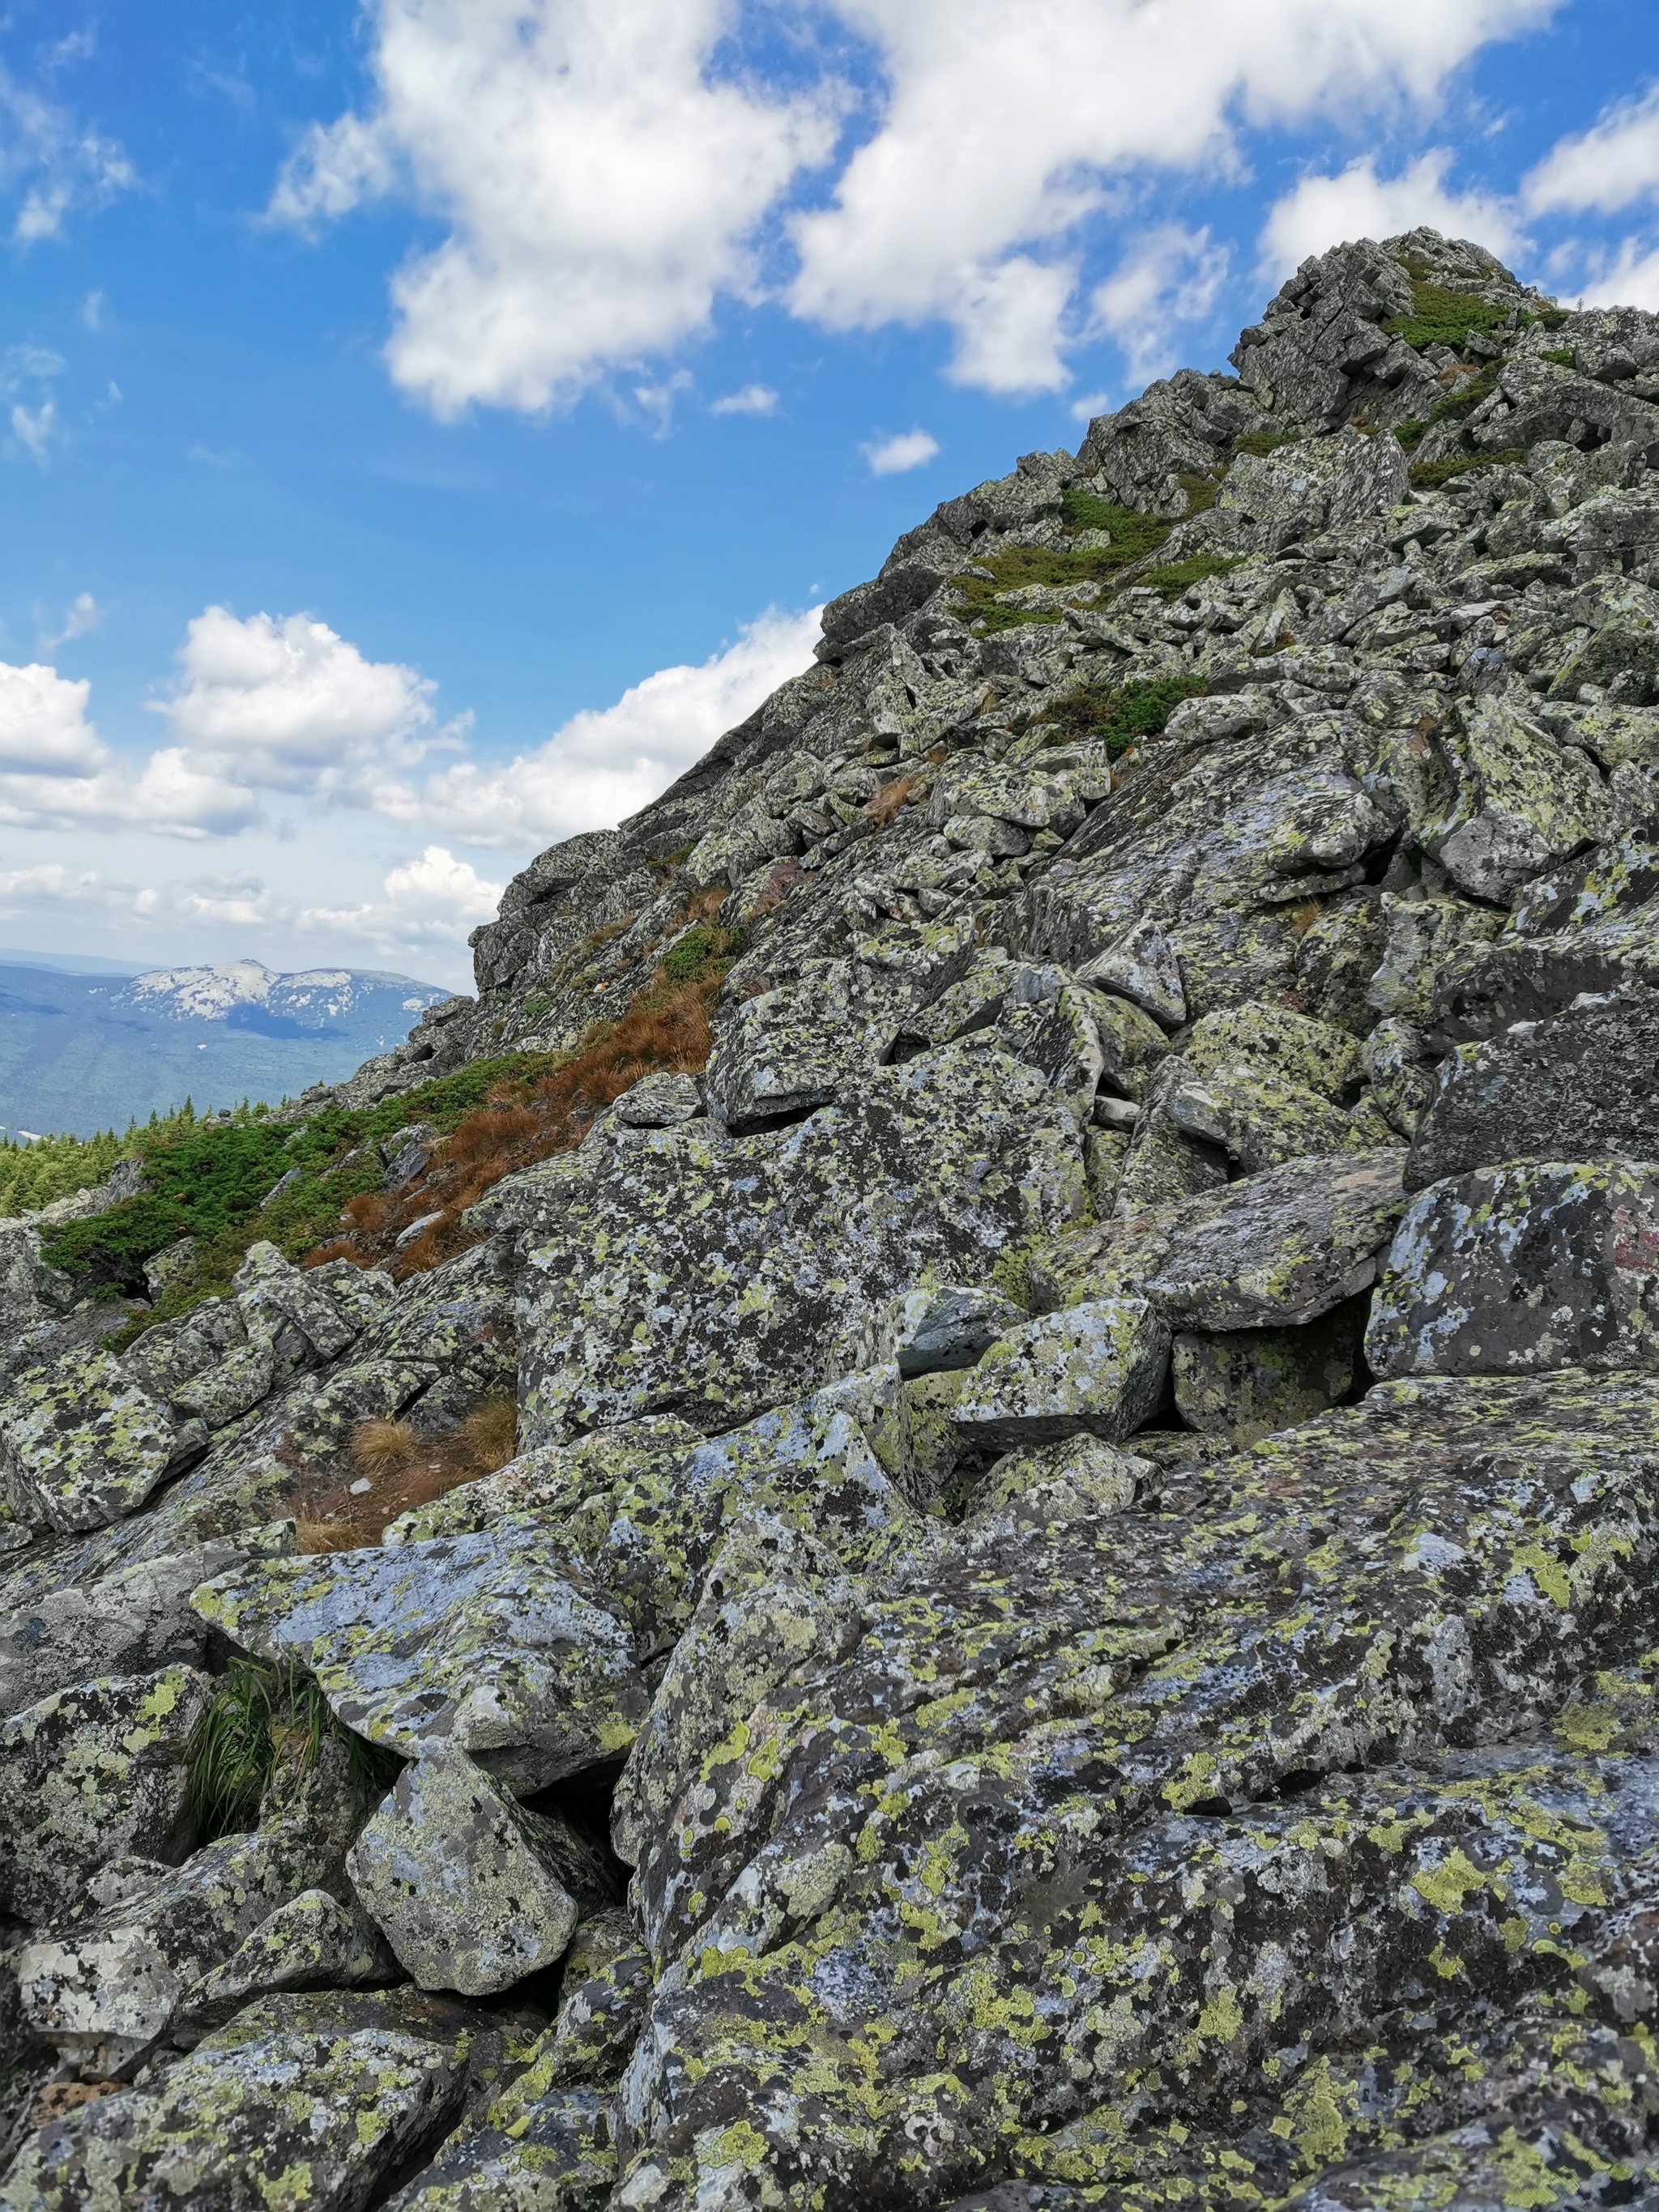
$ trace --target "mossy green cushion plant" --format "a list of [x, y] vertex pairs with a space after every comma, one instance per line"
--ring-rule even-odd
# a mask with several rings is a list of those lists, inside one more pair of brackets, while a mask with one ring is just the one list
[[1412, 288], [1413, 306], [1410, 314], [1389, 318], [1381, 325], [1385, 332], [1401, 337], [1414, 349], [1422, 349], [1434, 343], [1460, 349], [1472, 331], [1486, 332], [1506, 321], [1507, 311], [1476, 298], [1413, 276]]
[[1055, 743], [1069, 737], [1083, 737], [1104, 743], [1109, 754], [1118, 757], [1148, 738], [1162, 735], [1175, 708], [1182, 700], [1203, 693], [1206, 685], [1199, 678], [1168, 678], [1126, 687], [1086, 686], [1054, 702], [1041, 719], [1052, 726]]

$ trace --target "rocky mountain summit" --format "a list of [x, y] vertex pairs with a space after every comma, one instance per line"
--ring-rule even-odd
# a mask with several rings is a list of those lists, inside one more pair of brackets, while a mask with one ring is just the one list
[[337, 2212], [1036, 2212], [1659, 2206], [1659, 316], [1561, 311], [1478, 248], [1423, 230], [1306, 263], [1216, 376], [1184, 374], [939, 510], [827, 612], [815, 662], [633, 821], [542, 854], [474, 939], [478, 995], [429, 1008], [405, 1044], [271, 1122], [191, 1130], [0, 1246], [0, 2032], [13, 2116], [0, 2208]]

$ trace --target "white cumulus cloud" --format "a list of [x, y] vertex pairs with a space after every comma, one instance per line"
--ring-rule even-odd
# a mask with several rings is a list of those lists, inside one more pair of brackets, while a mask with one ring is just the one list
[[398, 185], [449, 226], [440, 246], [405, 264], [392, 282], [396, 320], [386, 355], [394, 380], [447, 417], [478, 401], [532, 411], [569, 402], [601, 374], [670, 348], [704, 327], [717, 295], [753, 289], [752, 232], [801, 166], [822, 161], [832, 144], [834, 100], [822, 93], [787, 96], [713, 73], [714, 51], [738, 10], [717, 0], [376, 0], [371, 9], [378, 100], [371, 112], [312, 129], [284, 170], [270, 207], [275, 220], [312, 225]]
[[1260, 239], [1261, 265], [1269, 280], [1283, 280], [1308, 256], [1360, 238], [1383, 238], [1425, 224], [1451, 236], [1471, 238], [1501, 254], [1521, 242], [1514, 204], [1480, 190], [1461, 192], [1449, 189], [1445, 177], [1454, 157], [1449, 149], [1434, 149], [1391, 177], [1379, 176], [1371, 156], [1359, 157], [1335, 175], [1307, 175], [1271, 210]]
[[540, 747], [504, 764], [459, 762], [431, 776], [422, 787], [384, 788], [379, 797], [380, 810], [400, 822], [425, 823], [474, 844], [523, 849], [597, 827], [609, 827], [646, 805], [703, 753], [719, 736], [746, 718], [778, 684], [807, 667], [820, 632], [819, 609], [799, 616], [769, 612], [744, 628], [735, 643], [701, 665], [670, 666], [647, 677], [608, 708], [579, 712]]
[[1611, 214], [1659, 195], [1659, 84], [1638, 99], [1623, 101], [1607, 109], [1588, 131], [1563, 138], [1523, 181], [1522, 194], [1527, 207], [1534, 212], [1597, 210]]
[[70, 111], [22, 85], [0, 68], [0, 191], [21, 192], [11, 233], [14, 243], [24, 246], [61, 236], [67, 216], [77, 208], [100, 208], [137, 182], [132, 163], [118, 143], [78, 123]]
[[1091, 301], [1093, 325], [1118, 341], [1133, 380], [1150, 379], [1172, 367], [1179, 350], [1176, 334], [1181, 326], [1200, 322], [1209, 315], [1229, 270], [1227, 250], [1212, 243], [1207, 229], [1193, 232], [1175, 222], [1155, 227], [1135, 240], [1112, 276], [1093, 290]]
[[411, 766], [437, 743], [455, 743], [454, 732], [434, 734], [434, 684], [404, 664], [371, 662], [325, 624], [307, 615], [237, 617], [222, 606], [210, 606], [190, 622], [179, 656], [180, 676], [169, 693], [149, 703], [167, 720], [182, 755], [198, 769], [250, 785], [321, 799], [346, 794], [383, 763]]
[[427, 945], [447, 947], [479, 923], [494, 918], [505, 885], [482, 878], [470, 865], [438, 844], [428, 844], [418, 856], [394, 866], [384, 878], [382, 898], [349, 908], [312, 907], [301, 910], [298, 923], [302, 929], [363, 942], [384, 952], [404, 952]]
[[860, 449], [872, 475], [884, 476], [907, 472], [932, 460], [940, 450], [938, 441], [927, 431], [919, 428], [862, 445]]

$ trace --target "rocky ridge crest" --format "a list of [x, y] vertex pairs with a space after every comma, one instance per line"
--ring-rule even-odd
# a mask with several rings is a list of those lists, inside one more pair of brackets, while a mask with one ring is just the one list
[[[0, 2036], [17, 2113], [0, 2208], [320, 2206], [326, 2212], [738, 2212], [738, 2208], [1576, 2207], [1658, 2198], [1659, 1103], [1659, 317], [1562, 312], [1477, 247], [1421, 231], [1308, 262], [1239, 342], [1233, 378], [1184, 374], [935, 513], [826, 614], [816, 660], [638, 817], [540, 854], [474, 941], [478, 988], [301, 1114], [322, 1128], [516, 1055], [568, 1054], [556, 1145], [495, 1109], [504, 1172], [454, 1182], [462, 1133], [401, 1126], [380, 1146], [389, 1194], [304, 1267], [253, 1240], [228, 1288], [106, 1337], [31, 1221], [6, 1229], [0, 1463]], [[606, 1038], [647, 1034], [677, 990], [672, 1033], [595, 1089]], [[469, 1464], [460, 1442], [510, 1398], [512, 1444]], [[434, 1478], [388, 1498], [374, 1454]], [[83, 1222], [131, 1200], [127, 1185], [69, 1205]]]

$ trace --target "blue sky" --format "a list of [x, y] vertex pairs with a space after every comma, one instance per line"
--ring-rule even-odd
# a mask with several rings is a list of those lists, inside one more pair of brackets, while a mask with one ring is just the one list
[[866, 576], [931, 505], [1039, 447], [1077, 445], [1085, 421], [1179, 362], [1212, 368], [1303, 253], [1425, 221], [1484, 240], [1563, 299], [1659, 303], [1659, 21], [1642, 0], [854, 0], [833, 7], [673, 0], [369, 0], [369, 5], [25, 3], [0, 16], [0, 941], [158, 963], [252, 955], [281, 968], [343, 961], [464, 983], [465, 933], [531, 853], [639, 805], [810, 655], [814, 605]]

